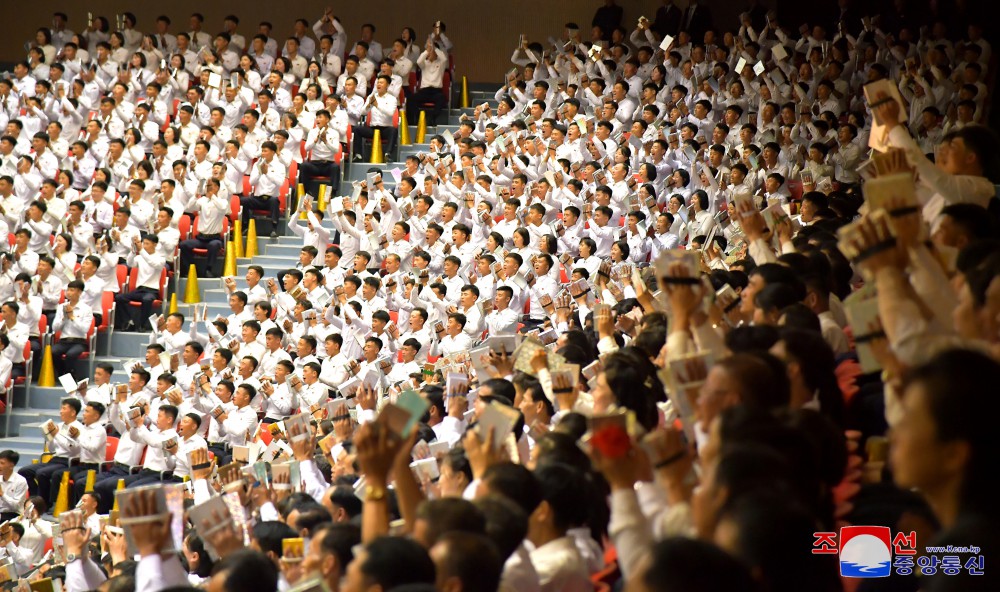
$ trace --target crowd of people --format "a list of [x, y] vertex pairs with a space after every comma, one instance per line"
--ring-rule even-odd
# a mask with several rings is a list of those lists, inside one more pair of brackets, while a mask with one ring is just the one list
[[[369, 169], [364, 181], [339, 186], [343, 167], [365, 167], [374, 131], [394, 155], [400, 109], [442, 124], [453, 48], [439, 20], [424, 41], [409, 27], [390, 43], [367, 23], [353, 46], [334, 10], [296, 22], [284, 40], [264, 21], [250, 37], [231, 14], [213, 37], [199, 13], [178, 33], [167, 15], [141, 25], [132, 14], [90, 17], [79, 34], [61, 12], [29, 42], [29, 57], [0, 82], [0, 219], [12, 246], [0, 256], [0, 383], [7, 398], [50, 332], [56, 373], [72, 383], [55, 419], [41, 424], [47, 446], [40, 462], [27, 465], [13, 449], [0, 452], [0, 577], [5, 588], [119, 592], [172, 590], [495, 591], [988, 590], [999, 522], [988, 463], [1000, 453], [988, 427], [1000, 410], [992, 389], [1000, 377], [1000, 142], [986, 124], [995, 62], [980, 19], [959, 23], [940, 9], [901, 1], [882, 17], [846, 0], [829, 22], [791, 23], [752, 0], [743, 14], [712, 14], [704, 3], [666, 0], [653, 18], [625, 24], [621, 7], [606, 0], [588, 28], [572, 21], [545, 41], [522, 35], [496, 96], [465, 111], [455, 132], [441, 130], [396, 170]], [[231, 315], [211, 318], [201, 304], [160, 316], [164, 277], [206, 251], [201, 277], [215, 275], [227, 235], [261, 212], [303, 240], [298, 262], [273, 278], [252, 261], [245, 278], [223, 277]], [[93, 329], [108, 323], [108, 292], [114, 293], [116, 329], [150, 333], [144, 359], [79, 371]], [[850, 553], [842, 526], [887, 527], [886, 555]]]

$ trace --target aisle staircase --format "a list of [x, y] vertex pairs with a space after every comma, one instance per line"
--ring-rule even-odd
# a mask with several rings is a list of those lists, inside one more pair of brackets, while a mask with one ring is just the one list
[[[0, 416], [0, 449], [13, 449], [21, 455], [21, 465], [29, 464], [42, 453], [44, 440], [39, 426], [50, 419], [57, 421], [60, 401], [66, 394], [61, 387], [18, 386], [14, 387], [11, 402], [4, 416]], [[273, 277], [296, 264], [302, 244], [301, 239], [288, 231], [285, 221], [280, 221], [277, 240], [266, 238], [262, 235], [258, 242], [259, 254], [251, 261], [264, 268], [265, 277]], [[116, 368], [111, 382], [127, 382], [121, 362], [144, 358], [146, 344], [150, 341], [150, 334], [114, 331], [108, 344], [108, 334], [99, 334], [97, 362], [109, 362]], [[341, 193], [350, 194], [350, 181], [363, 181], [369, 168], [375, 167], [384, 170], [405, 166], [405, 158], [409, 155], [429, 150], [429, 143], [399, 146], [397, 161], [378, 164], [356, 162], [348, 164], [341, 187]], [[230, 312], [221, 279], [201, 278], [197, 280], [201, 302], [208, 303], [207, 318], [212, 319], [217, 315], [227, 316]], [[425, 140], [446, 130], [457, 132], [460, 114], [473, 115], [471, 109], [449, 109], [446, 123], [428, 128]], [[488, 102], [495, 108], [494, 96], [497, 86], [470, 85], [470, 106]], [[187, 285], [186, 279], [182, 277], [177, 287], [178, 311], [189, 317], [193, 306], [182, 303]], [[251, 260], [242, 258], [237, 261], [237, 287], [246, 288], [245, 276]], [[88, 365], [81, 361], [78, 379], [82, 379]], [[393, 184], [392, 176], [385, 174], [385, 184], [391, 188]], [[410, 125], [410, 138], [416, 138], [416, 126]], [[332, 223], [326, 219], [323, 225], [332, 230]], [[185, 320], [184, 331], [190, 328], [190, 321]], [[458, 105], [460, 100], [456, 93], [453, 104]]]

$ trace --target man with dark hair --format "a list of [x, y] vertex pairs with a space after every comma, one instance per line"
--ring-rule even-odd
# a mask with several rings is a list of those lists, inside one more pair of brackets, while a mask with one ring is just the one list
[[435, 566], [425, 549], [413, 539], [391, 536], [383, 536], [375, 539], [356, 552], [354, 558], [348, 566], [344, 580], [343, 589], [350, 590], [368, 590], [373, 586], [379, 586], [386, 591], [407, 584], [435, 584]]
[[307, 194], [318, 196], [319, 184], [314, 178], [319, 177], [329, 177], [330, 195], [336, 195], [339, 187], [340, 175], [340, 167], [334, 159], [341, 150], [341, 137], [336, 128], [330, 125], [332, 117], [330, 111], [322, 109], [316, 112], [316, 125], [309, 133], [304, 144], [304, 149], [310, 158], [302, 163], [299, 167], [299, 183], [304, 185]]
[[[68, 472], [72, 480], [76, 481], [85, 478], [86, 472], [91, 470], [98, 471], [106, 456], [107, 432], [101, 421], [105, 411], [105, 406], [99, 402], [93, 401], [87, 403], [83, 410], [83, 418], [82, 425], [75, 439], [76, 443], [73, 456], [79, 461], [73, 466], [57, 469], [51, 474], [51, 483], [58, 485], [51, 488], [51, 496], [48, 501], [54, 506], [57, 501], [59, 490], [58, 484], [61, 482], [63, 474]], [[70, 491], [70, 504], [75, 502]]]
[[[133, 328], [141, 332], [149, 332], [153, 330], [148, 319], [151, 315], [154, 300], [164, 297], [160, 292], [160, 278], [165, 265], [165, 259], [157, 252], [158, 238], [155, 234], [148, 234], [140, 240], [137, 234], [133, 242], [134, 250], [130, 251], [127, 260], [129, 267], [138, 268], [134, 292], [120, 293], [115, 298], [118, 312], [116, 319], [116, 329], [123, 331]], [[139, 301], [141, 305], [138, 311], [128, 303], [132, 301]]]
[[997, 222], [992, 220], [987, 210], [978, 205], [966, 203], [958, 203], [946, 206], [942, 209], [932, 236], [935, 243], [940, 246], [951, 247], [960, 250], [969, 244], [980, 239], [987, 238], [997, 230], [992, 227]]
[[462, 592], [496, 592], [500, 584], [503, 564], [497, 548], [489, 538], [482, 534], [460, 531], [444, 533], [430, 551], [431, 557], [435, 564], [438, 590], [449, 590], [456, 589], [456, 582]]
[[280, 207], [279, 206], [279, 193], [286, 176], [285, 167], [280, 160], [275, 158], [278, 151], [275, 143], [271, 141], [266, 141], [261, 144], [261, 157], [254, 165], [250, 174], [250, 184], [253, 189], [252, 196], [244, 196], [240, 198], [242, 210], [242, 226], [244, 234], [249, 229], [249, 221], [252, 211], [259, 209], [265, 209], [269, 211], [272, 227], [271, 238], [277, 238], [277, 230]]
[[340, 588], [340, 582], [353, 558], [353, 548], [361, 542], [360, 528], [351, 524], [324, 524], [313, 531], [301, 565], [302, 570], [306, 577], [318, 577], [327, 583], [331, 591]]
[[11, 520], [20, 515], [24, 501], [28, 493], [28, 484], [24, 477], [14, 470], [21, 456], [14, 450], [2, 450], [0, 454], [0, 522]]
[[906, 150], [908, 159], [916, 169], [918, 186], [929, 190], [933, 196], [923, 207], [923, 218], [928, 223], [933, 223], [945, 206], [958, 203], [970, 203], [986, 208], [995, 198], [997, 192], [994, 183], [1000, 181], [1000, 142], [993, 131], [983, 126], [967, 126], [944, 137], [941, 143], [947, 145], [947, 157], [934, 164], [924, 154], [905, 126], [900, 124], [900, 105], [895, 101], [883, 101], [880, 97], [876, 111], [878, 120], [886, 127], [889, 145]]
[[153, 431], [144, 424], [141, 416], [129, 422], [130, 436], [133, 440], [146, 445], [144, 464], [140, 472], [125, 477], [126, 486], [150, 485], [161, 482], [174, 482], [173, 471], [176, 464], [176, 455], [180, 448], [180, 438], [175, 430], [178, 414], [178, 407], [165, 404], [159, 407]]
[[84, 425], [76, 420], [83, 404], [77, 399], [67, 398], [62, 401], [59, 413], [59, 422], [50, 421], [43, 424], [45, 431], [45, 437], [49, 446], [49, 450], [53, 455], [47, 462], [36, 464], [26, 465], [17, 471], [25, 478], [28, 485], [29, 495], [39, 495], [46, 500], [50, 499], [50, 484], [52, 475], [56, 472], [69, 466], [69, 459], [77, 455], [79, 448], [78, 438]]
[[279, 577], [279, 571], [275, 564], [259, 551], [250, 549], [241, 549], [227, 556], [216, 565], [209, 585], [210, 589], [226, 592], [272, 592], [278, 589]]
[[65, 295], [65, 301], [56, 311], [52, 328], [54, 332], [61, 332], [61, 337], [52, 344], [52, 355], [56, 373], [60, 376], [67, 373], [71, 373], [75, 370], [77, 361], [88, 346], [86, 338], [94, 321], [92, 308], [80, 300], [85, 287], [84, 282], [79, 280], [69, 282]]
[[530, 516], [528, 538], [535, 547], [530, 555], [537, 572], [543, 590], [580, 591], [592, 589], [587, 564], [576, 547], [573, 537], [567, 535], [568, 529], [586, 521], [588, 512], [587, 489], [582, 473], [574, 467], [558, 463], [551, 463], [538, 467], [534, 472], [542, 492], [542, 501]]
[[432, 548], [442, 534], [454, 531], [458, 531], [479, 534], [485, 532], [485, 518], [477, 507], [468, 500], [458, 498], [440, 498], [442, 499], [426, 500], [418, 507], [412, 537], [427, 549]]

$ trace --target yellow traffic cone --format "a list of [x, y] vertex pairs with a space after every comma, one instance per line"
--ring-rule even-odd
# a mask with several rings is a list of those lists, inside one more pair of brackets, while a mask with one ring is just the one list
[[63, 473], [56, 502], [53, 508], [53, 516], [58, 517], [60, 514], [69, 510], [69, 481], [70, 475], [68, 471]]
[[250, 258], [256, 257], [258, 253], [257, 235], [255, 219], [251, 218], [249, 222], [245, 251], [245, 257]]
[[419, 115], [415, 144], [421, 144], [425, 143], [426, 127], [427, 129], [426, 118], [426, 111], [421, 110]]
[[327, 186], [324, 184], [319, 185], [319, 192], [317, 204], [317, 208], [322, 212], [325, 212], [327, 206], [326, 195], [326, 190]]
[[168, 310], [168, 314], [175, 314], [178, 310], [177, 296], [176, 292], [172, 293], [170, 298]]
[[184, 299], [184, 303], [189, 304], [195, 304], [200, 302], [200, 295], [198, 285], [197, 269], [195, 264], [191, 264], [189, 268], [189, 273], [187, 281]]
[[412, 144], [411, 143], [408, 125], [405, 109], [400, 109], [399, 138], [399, 145], [403, 146]]
[[52, 387], [56, 386], [54, 371], [54, 367], [51, 348], [51, 345], [46, 345], [44, 351], [38, 379], [38, 386], [43, 387]]
[[[304, 184], [299, 183], [297, 186], [297, 197], [296, 206], [300, 207], [305, 194]], [[299, 219], [302, 220], [308, 219], [305, 210], [299, 211]]]
[[462, 80], [461, 105], [462, 108], [470, 108], [470, 102], [468, 88], [467, 77], [463, 75]]
[[96, 479], [96, 470], [88, 470], [87, 473], [85, 487], [85, 493], [93, 492]]
[[383, 164], [384, 162], [382, 147], [381, 134], [379, 129], [374, 129], [369, 164]]
[[117, 492], [125, 489], [125, 479], [119, 479], [116, 488], [116, 493], [114, 497], [114, 502], [112, 512], [118, 513], [119, 509], [119, 502]]
[[235, 257], [240, 258], [244, 257], [244, 246], [242, 232], [242, 221], [238, 218], [234, 224]]
[[230, 240], [227, 245], [225, 250], [225, 254], [223, 276], [228, 277], [235, 276], [237, 272], [235, 240]]

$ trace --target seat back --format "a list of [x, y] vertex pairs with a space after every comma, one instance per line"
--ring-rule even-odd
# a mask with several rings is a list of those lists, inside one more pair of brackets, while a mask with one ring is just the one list
[[119, 438], [112, 436], [108, 436], [106, 446], [106, 458], [105, 462], [111, 462], [114, 460], [119, 442]]
[[240, 214], [240, 197], [236, 195], [232, 195], [230, 201], [230, 215], [232, 220], [238, 219]]
[[183, 241], [188, 238], [191, 230], [191, 221], [189, 217], [183, 214], [180, 218], [178, 225], [179, 237], [179, 241]]
[[114, 299], [115, 293], [108, 291], [104, 291], [102, 294], [102, 300], [101, 304], [102, 312], [102, 319], [101, 324], [98, 328], [98, 330], [103, 332], [107, 329], [111, 313], [111, 310], [114, 305]]
[[129, 273], [128, 288], [128, 292], [131, 292], [135, 290], [137, 285], [137, 281], [138, 267], [132, 267]]
[[128, 279], [128, 269], [125, 265], [119, 264], [116, 269], [117, 279], [119, 286], [119, 290], [124, 291], [127, 285]]

